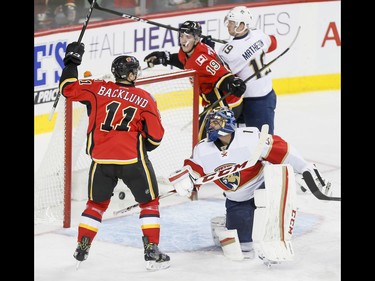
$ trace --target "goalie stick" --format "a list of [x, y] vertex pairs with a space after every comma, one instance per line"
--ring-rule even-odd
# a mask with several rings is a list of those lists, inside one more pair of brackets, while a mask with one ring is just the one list
[[268, 131], [269, 127], [268, 124], [264, 124], [262, 127], [257, 145], [253, 152], [251, 159], [247, 160], [242, 163], [233, 165], [224, 169], [204, 175], [204, 176], [197, 178], [193, 177], [193, 173], [190, 168], [189, 170], [190, 177], [194, 185], [199, 185], [209, 183], [216, 180], [234, 173], [248, 168], [254, 166], [260, 157], [266, 141], [268, 137]]
[[311, 173], [306, 171], [306, 172], [303, 173], [303, 178], [305, 181], [307, 186], [315, 197], [320, 200], [337, 201], [341, 201], [341, 197], [334, 197], [328, 196], [322, 192], [316, 184], [313, 178]]

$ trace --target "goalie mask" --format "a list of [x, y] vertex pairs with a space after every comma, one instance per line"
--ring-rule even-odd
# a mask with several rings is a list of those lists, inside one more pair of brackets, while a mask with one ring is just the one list
[[112, 62], [111, 71], [114, 76], [116, 80], [126, 80], [129, 82], [134, 84], [134, 81], [129, 81], [128, 78], [129, 73], [133, 73], [136, 78], [140, 69], [139, 61], [135, 58], [136, 57], [123, 55], [118, 57]]
[[[207, 133], [208, 141], [212, 142], [217, 140], [220, 136], [224, 136], [232, 133], [235, 131], [236, 123], [233, 111], [226, 107], [217, 107], [208, 114], [206, 118], [206, 125], [205, 123]], [[218, 126], [216, 126], [219, 125], [219, 129]]]
[[235, 26], [236, 28], [239, 26], [242, 21], [248, 29], [250, 29], [250, 25], [252, 18], [250, 11], [247, 7], [243, 6], [238, 6], [233, 8], [232, 8], [224, 18], [224, 22], [225, 26], [228, 26], [229, 21], [231, 21], [235, 22]]

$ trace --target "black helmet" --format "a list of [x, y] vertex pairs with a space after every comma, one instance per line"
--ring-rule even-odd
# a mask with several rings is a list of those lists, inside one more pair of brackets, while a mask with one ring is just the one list
[[123, 55], [123, 56], [116, 57], [112, 63], [111, 70], [116, 80], [127, 79], [129, 72], [131, 72], [136, 76], [137, 76], [140, 66], [139, 61], [135, 58], [136, 57]]
[[185, 33], [200, 37], [202, 33], [202, 28], [200, 23], [195, 21], [186, 21], [180, 26], [179, 31], [181, 33]]

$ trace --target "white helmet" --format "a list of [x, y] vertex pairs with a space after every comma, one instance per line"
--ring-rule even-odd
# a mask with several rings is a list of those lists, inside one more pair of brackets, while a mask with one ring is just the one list
[[252, 18], [252, 16], [249, 9], [247, 7], [243, 6], [238, 6], [233, 8], [232, 8], [225, 17], [224, 20], [224, 22], [226, 26], [228, 25], [228, 21], [233, 21], [237, 24], [234, 26], [238, 27], [242, 21], [248, 29], [250, 29], [250, 25]]

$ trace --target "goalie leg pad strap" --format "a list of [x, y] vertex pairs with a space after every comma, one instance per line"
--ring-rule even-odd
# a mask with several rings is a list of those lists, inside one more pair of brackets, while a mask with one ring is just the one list
[[294, 172], [292, 166], [283, 164], [281, 165], [267, 165], [264, 170], [265, 184], [266, 188], [261, 190], [259, 189], [254, 192], [256, 209], [254, 214], [253, 231], [252, 237], [254, 244], [254, 248], [259, 257], [263, 257], [271, 261], [275, 261], [279, 262], [283, 261], [292, 260], [294, 256], [291, 240], [293, 231], [296, 214], [296, 190]]

